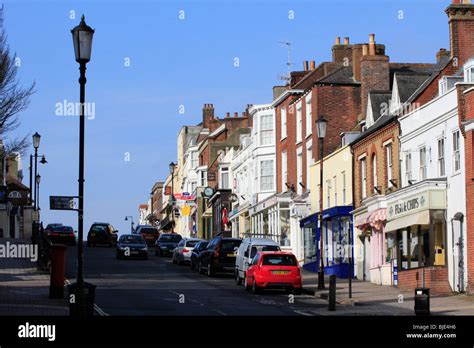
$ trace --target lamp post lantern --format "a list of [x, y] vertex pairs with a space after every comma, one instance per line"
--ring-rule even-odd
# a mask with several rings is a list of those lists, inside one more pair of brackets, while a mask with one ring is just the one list
[[172, 229], [172, 233], [174, 233], [174, 202], [175, 204], [174, 197], [174, 175], [176, 164], [173, 162], [172, 161], [169, 165], [170, 172], [171, 176], [171, 194], [170, 199], [171, 203], [171, 207]]
[[78, 207], [78, 248], [77, 252], [78, 262], [77, 278], [76, 291], [76, 296], [77, 310], [75, 314], [82, 316], [86, 316], [90, 315], [90, 309], [86, 305], [84, 281], [83, 276], [83, 234], [84, 212], [84, 165], [85, 131], [85, 99], [86, 69], [86, 65], [90, 60], [91, 56], [92, 42], [94, 30], [85, 23], [85, 18], [83, 14], [79, 25], [71, 30], [75, 55], [75, 59], [79, 64], [80, 75], [79, 79], [80, 89], [80, 104], [79, 127], [79, 161], [78, 198], [79, 202]]
[[316, 121], [317, 125], [317, 130], [319, 141], [319, 149], [320, 171], [320, 187], [319, 192], [320, 199], [319, 210], [319, 219], [320, 241], [320, 257], [318, 275], [318, 289], [325, 289], [324, 278], [324, 269], [323, 246], [323, 232], [322, 234], [323, 226], [323, 164], [324, 152], [323, 148], [324, 144], [324, 139], [326, 135], [327, 124], [327, 120], [323, 116], [319, 116], [318, 120]]
[[125, 222], [126, 220], [127, 222], [129, 217], [131, 221], [131, 232], [133, 235], [134, 227], [134, 223], [133, 216], [126, 216], [125, 218]]
[[[33, 138], [34, 154], [34, 173], [35, 183], [33, 195], [34, 199], [34, 210], [38, 209], [37, 208], [37, 186], [36, 182], [37, 172], [37, 167], [38, 149], [40, 145], [41, 137], [41, 136], [38, 132], [34, 132], [36, 133], [31, 137]], [[31, 179], [30, 182], [31, 184]]]

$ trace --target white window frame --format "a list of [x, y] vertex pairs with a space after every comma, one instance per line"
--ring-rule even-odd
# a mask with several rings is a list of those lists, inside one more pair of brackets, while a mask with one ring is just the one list
[[282, 140], [286, 138], [287, 138], [287, 112], [286, 107], [284, 107], [280, 109], [281, 115], [281, 138]]
[[282, 159], [281, 163], [282, 167], [281, 170], [282, 176], [281, 174], [282, 182], [282, 192], [286, 192], [288, 189], [286, 185], [286, 184], [288, 181], [288, 172], [287, 170], [288, 166], [287, 157], [287, 151], [283, 151], [282, 154]]
[[329, 180], [326, 180], [327, 192], [327, 204], [326, 208], [327, 208], [331, 207], [331, 188], [332, 190], [331, 183], [331, 179], [327, 179]]
[[310, 181], [311, 177], [310, 173], [311, 171], [310, 167], [312, 163], [312, 144], [306, 148], [306, 187], [310, 189], [311, 185]]
[[364, 200], [367, 196], [367, 158], [365, 154], [364, 156], [360, 157], [359, 156], [360, 165], [361, 185], [361, 196]]
[[[445, 156], [446, 150], [445, 145], [445, 138], [444, 136], [437, 139], [437, 159], [438, 173], [439, 177], [445, 177], [446, 175], [446, 163]], [[439, 150], [442, 149], [441, 151]]]
[[[219, 188], [224, 189], [229, 189], [231, 188], [230, 181], [230, 170], [229, 166], [221, 166], [223, 167], [219, 167]], [[224, 181], [224, 174], [228, 175], [227, 176], [227, 185], [223, 185]]]
[[300, 101], [297, 105], [296, 110], [296, 142], [297, 144], [301, 142], [302, 142], [302, 133], [303, 129], [302, 124], [303, 126], [302, 115], [302, 105]]
[[303, 183], [303, 153], [301, 148], [300, 147], [297, 151], [296, 156], [297, 154], [297, 184], [296, 182], [297, 188], [296, 187], [297, 194], [301, 194], [302, 192], [302, 187], [299, 183]]
[[306, 137], [309, 137], [312, 133], [312, 99], [311, 95], [306, 98], [305, 112], [306, 124]]
[[373, 193], [375, 193], [375, 189], [378, 185], [378, 181], [377, 164], [377, 156], [375, 152], [372, 156], [371, 160], [372, 172], [373, 185], [374, 191]]
[[[260, 116], [260, 134], [259, 139], [260, 145], [273, 145], [274, 143], [274, 133], [273, 118], [272, 114], [264, 114]], [[264, 118], [268, 118], [270, 122], [264, 123]], [[267, 125], [271, 126], [268, 128], [264, 128], [264, 126], [269, 126]]]
[[200, 170], [199, 182], [201, 185], [201, 187], [207, 187], [207, 170], [202, 170], [201, 172]]
[[412, 176], [412, 157], [410, 152], [409, 152], [405, 154], [405, 175], [407, 184], [409, 184], [409, 181], [413, 179]]
[[[264, 159], [260, 161], [260, 189], [262, 192], [273, 191], [274, 189], [274, 160], [272, 159]], [[269, 162], [270, 164], [270, 169], [269, 174], [265, 174], [264, 171], [264, 162], [268, 164]], [[270, 184], [268, 188], [263, 188], [264, 182], [263, 178], [270, 178]]]
[[391, 142], [386, 145], [385, 146], [386, 165], [387, 179], [387, 187], [392, 187], [393, 185], [391, 181], [393, 178], [393, 149], [392, 144]]
[[426, 146], [423, 146], [419, 147], [419, 181], [422, 181], [426, 179], [427, 177], [427, 150]]
[[452, 132], [453, 138], [453, 143], [452, 141], [453, 147], [453, 173], [457, 173], [460, 172], [461, 168], [461, 163], [460, 142], [461, 140], [460, 135], [460, 131], [456, 130]]
[[347, 200], [346, 193], [347, 195], [346, 188], [346, 172], [344, 171], [341, 172], [342, 180], [342, 191], [343, 205], [347, 204], [346, 203], [346, 198]]
[[334, 189], [334, 206], [337, 206], [338, 205], [337, 194], [337, 176], [335, 176], [337, 175], [333, 176]]

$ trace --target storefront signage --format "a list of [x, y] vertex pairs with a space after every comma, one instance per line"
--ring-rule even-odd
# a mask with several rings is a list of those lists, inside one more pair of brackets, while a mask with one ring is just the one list
[[424, 192], [415, 196], [411, 196], [405, 199], [400, 199], [394, 202], [388, 204], [388, 219], [394, 219], [399, 217], [405, 215], [424, 210], [429, 208], [429, 199], [428, 192]]

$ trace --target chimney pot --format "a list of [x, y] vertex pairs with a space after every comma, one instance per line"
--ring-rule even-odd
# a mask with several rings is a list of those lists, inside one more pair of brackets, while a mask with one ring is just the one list
[[303, 63], [304, 67], [304, 71], [308, 71], [308, 62], [306, 59]]
[[368, 45], [363, 45], [362, 48], [362, 55], [364, 56], [368, 55]]
[[335, 45], [340, 45], [341, 44], [341, 40], [340, 37], [336, 37]]
[[310, 70], [315, 70], [315, 62], [316, 61], [312, 60], [310, 62]]
[[345, 37], [344, 40], [344, 45], [349, 45], [349, 37]]
[[227, 118], [230, 117], [230, 112], [227, 112], [226, 115]]
[[376, 55], [375, 37], [375, 34], [370, 34], [369, 37], [369, 55], [374, 56], [372, 55]]
[[234, 117], [239, 117], [238, 114], [238, 112], [234, 112]]

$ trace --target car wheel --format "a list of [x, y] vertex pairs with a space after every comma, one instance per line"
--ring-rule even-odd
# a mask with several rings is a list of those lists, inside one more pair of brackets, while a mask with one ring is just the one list
[[210, 262], [207, 267], [207, 273], [208, 277], [213, 277], [214, 274], [214, 270], [213, 272]]
[[172, 263], [175, 264], [176, 264], [176, 262], [174, 254], [172, 256]]
[[248, 283], [248, 278], [249, 277], [245, 276], [244, 281], [244, 288], [247, 292], [248, 291], [252, 288], [251, 287]]
[[178, 254], [177, 261], [177, 265], [180, 266], [182, 265], [182, 262]]
[[193, 270], [195, 269], [195, 267], [192, 259], [190, 262], [190, 269]]
[[256, 282], [255, 280], [254, 278], [252, 286], [252, 290], [253, 294], [259, 294], [261, 292], [261, 288], [259, 286], [258, 287]]
[[201, 261], [199, 261], [198, 264], [198, 270], [199, 274], [203, 274], [204, 272], [203, 270]]
[[242, 279], [239, 275], [239, 271], [237, 269], [235, 272], [235, 279], [236, 285], [240, 286], [241, 284], [242, 286]]

